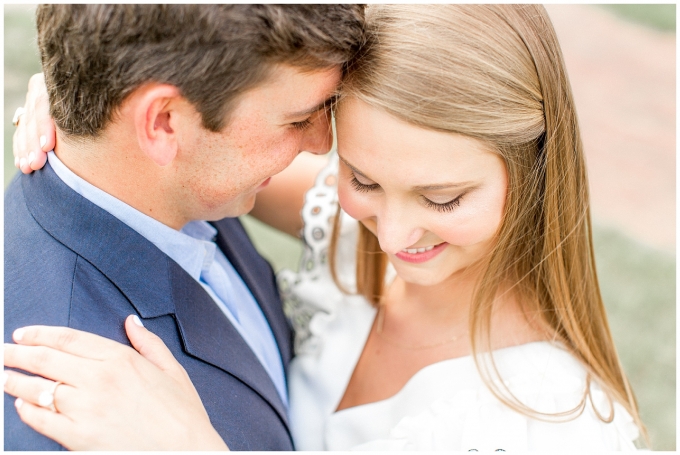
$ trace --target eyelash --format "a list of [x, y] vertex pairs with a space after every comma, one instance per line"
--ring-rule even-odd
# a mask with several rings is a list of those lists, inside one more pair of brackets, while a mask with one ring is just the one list
[[296, 129], [301, 131], [307, 129], [312, 123], [311, 119], [307, 119], [300, 122], [293, 122], [291, 125]]
[[364, 184], [363, 184], [357, 180], [355, 176], [352, 176], [351, 183], [351, 184], [356, 191], [364, 193], [376, 190], [379, 186], [377, 183], [368, 185]]
[[463, 195], [461, 195], [451, 201], [441, 204], [435, 203], [425, 198], [425, 203], [428, 208], [431, 208], [439, 212], [450, 212], [460, 205]]
[[[442, 204], [436, 203], [424, 197], [425, 204], [427, 207], [435, 210], [439, 212], [450, 212], [460, 205], [463, 195], [461, 195], [453, 200]], [[369, 185], [363, 184], [357, 180], [355, 176], [352, 175], [351, 184], [354, 189], [359, 192], [365, 193], [377, 190], [379, 187], [378, 183]]]

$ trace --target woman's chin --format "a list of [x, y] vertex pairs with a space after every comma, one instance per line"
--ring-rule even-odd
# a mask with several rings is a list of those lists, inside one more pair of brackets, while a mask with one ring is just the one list
[[422, 267], [415, 267], [410, 264], [396, 264], [392, 262], [397, 275], [404, 282], [412, 285], [425, 286], [435, 286], [444, 282], [450, 275], [439, 270]]

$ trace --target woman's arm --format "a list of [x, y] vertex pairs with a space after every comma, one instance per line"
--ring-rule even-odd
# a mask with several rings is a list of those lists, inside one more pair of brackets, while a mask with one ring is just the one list
[[[29, 376], [13, 371], [4, 371], [4, 392], [19, 398], [16, 403], [19, 416], [27, 425], [71, 450], [229, 450], [213, 427], [198, 395], [186, 372], [159, 338], [136, 323], [133, 315], [125, 321], [126, 331], [135, 350], [114, 341], [95, 335], [64, 327], [31, 326], [14, 331], [14, 339], [17, 344], [4, 344], [4, 366], [24, 370], [44, 377]], [[41, 393], [52, 391], [55, 411], [39, 406]], [[53, 381], [61, 382], [55, 390]]]
[[268, 186], [258, 193], [254, 207], [250, 215], [271, 226], [294, 237], [299, 237], [303, 226], [301, 212], [304, 202], [304, 196], [307, 190], [311, 188], [317, 175], [327, 162], [329, 157], [315, 155], [305, 152], [299, 154], [289, 166], [277, 175], [273, 176]]

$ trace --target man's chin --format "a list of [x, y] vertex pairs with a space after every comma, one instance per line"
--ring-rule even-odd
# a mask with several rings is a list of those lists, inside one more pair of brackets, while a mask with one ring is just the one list
[[228, 206], [222, 206], [219, 210], [211, 211], [205, 219], [207, 221], [217, 221], [224, 218], [235, 218], [249, 213], [254, 207], [256, 196], [254, 193], [250, 195], [231, 202]]

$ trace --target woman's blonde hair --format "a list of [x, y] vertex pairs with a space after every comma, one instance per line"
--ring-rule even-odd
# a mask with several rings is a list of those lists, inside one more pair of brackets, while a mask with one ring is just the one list
[[[587, 368], [590, 376], [602, 386], [610, 400], [618, 402], [631, 414], [646, 439], [646, 431], [640, 419], [634, 394], [622, 369], [611, 336], [597, 278], [592, 243], [587, 176], [574, 103], [558, 41], [545, 9], [537, 5], [370, 5], [366, 11], [366, 43], [343, 83], [343, 96], [351, 96], [419, 127], [464, 135], [489, 143], [504, 159], [509, 179], [504, 218], [471, 305], [470, 332], [473, 353], [487, 385], [496, 396], [517, 411], [540, 418], [555, 417], [530, 409], [491, 377], [499, 377], [495, 365], [488, 369], [478, 359], [478, 353], [489, 349], [492, 305], [503, 283], [510, 282], [527, 315], [537, 315], [553, 337], [565, 345]], [[376, 237], [361, 225], [357, 253], [357, 291], [376, 305], [383, 291], [387, 256], [381, 251]], [[571, 419], [582, 412], [591, 392], [589, 385], [579, 406], [557, 416]], [[599, 415], [604, 422], [613, 420], [613, 406]], [[333, 258], [337, 237], [331, 239], [331, 266], [335, 277]]]

